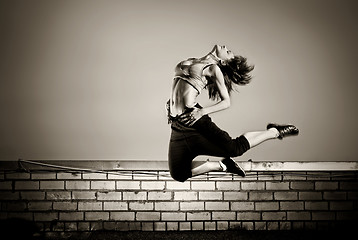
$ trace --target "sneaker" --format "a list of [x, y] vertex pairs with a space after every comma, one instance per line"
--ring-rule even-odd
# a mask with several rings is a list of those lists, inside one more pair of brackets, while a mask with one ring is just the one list
[[299, 132], [298, 128], [293, 125], [280, 125], [272, 123], [271, 123], [267, 125], [267, 130], [271, 128], [276, 128], [278, 130], [279, 134], [278, 139], [282, 140], [284, 137], [291, 136], [295, 136], [299, 134]]
[[236, 174], [245, 178], [246, 174], [243, 168], [238, 165], [235, 161], [230, 158], [226, 158], [221, 161], [227, 168], [227, 172]]

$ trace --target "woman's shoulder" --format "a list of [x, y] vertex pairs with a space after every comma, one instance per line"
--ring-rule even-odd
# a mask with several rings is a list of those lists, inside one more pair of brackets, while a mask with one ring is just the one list
[[204, 69], [203, 75], [210, 77], [215, 77], [219, 75], [222, 75], [222, 72], [220, 68], [217, 64], [213, 64], [209, 65], [206, 69]]

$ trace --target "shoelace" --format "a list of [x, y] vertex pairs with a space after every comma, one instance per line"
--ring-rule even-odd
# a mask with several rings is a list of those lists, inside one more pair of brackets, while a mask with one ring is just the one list
[[288, 135], [292, 133], [297, 132], [297, 128], [296, 127], [291, 125], [292, 126], [288, 126], [281, 130], [281, 135], [284, 136]]

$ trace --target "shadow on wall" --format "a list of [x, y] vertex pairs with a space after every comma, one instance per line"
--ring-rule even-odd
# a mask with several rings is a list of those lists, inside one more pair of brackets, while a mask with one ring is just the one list
[[34, 222], [22, 219], [18, 219], [14, 218], [13, 219], [9, 219], [3, 220], [0, 221], [0, 227], [1, 239], [4, 240], [8, 240], [19, 239], [28, 240], [37, 239], [41, 238], [41, 233], [40, 235], [39, 230]]

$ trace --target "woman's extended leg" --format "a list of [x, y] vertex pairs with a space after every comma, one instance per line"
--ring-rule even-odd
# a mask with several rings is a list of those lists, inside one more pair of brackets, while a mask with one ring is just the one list
[[248, 141], [250, 145], [250, 148], [252, 148], [266, 141], [271, 139], [275, 139], [279, 137], [279, 131], [275, 128], [271, 128], [268, 130], [262, 131], [248, 132], [244, 134], [245, 137]]
[[290, 136], [294, 136], [299, 134], [299, 130], [293, 125], [280, 125], [271, 123], [267, 125], [267, 130], [264, 131], [250, 132], [244, 134], [250, 145], [250, 149], [258, 145], [267, 140], [274, 139], [278, 138], [282, 140], [285, 137]]

